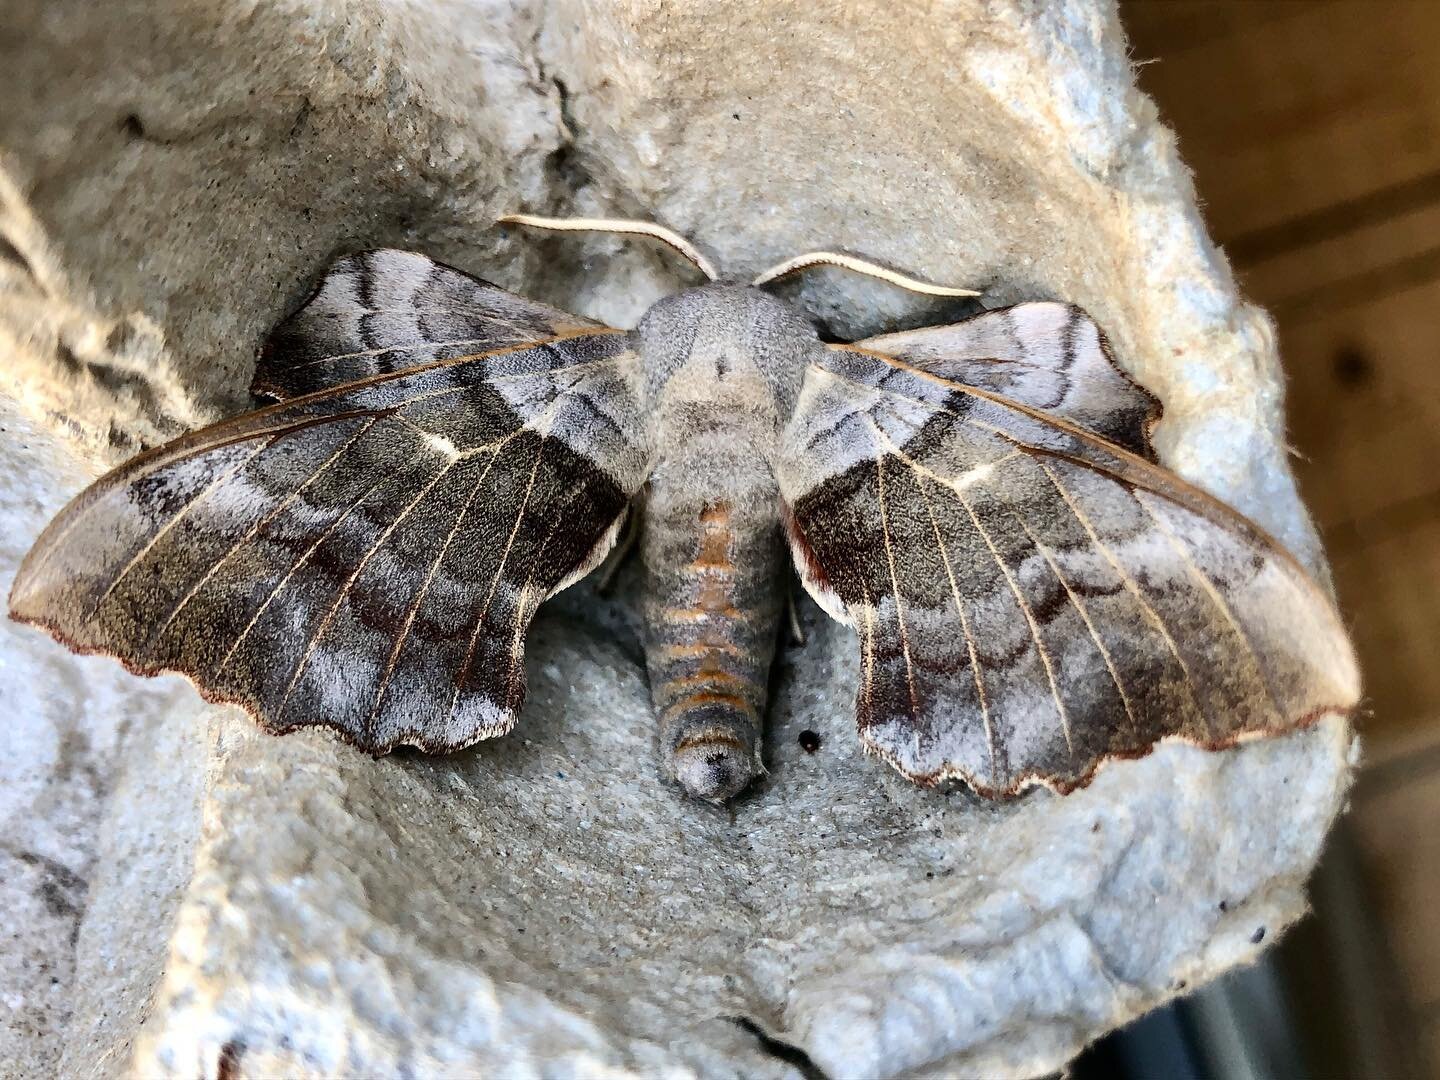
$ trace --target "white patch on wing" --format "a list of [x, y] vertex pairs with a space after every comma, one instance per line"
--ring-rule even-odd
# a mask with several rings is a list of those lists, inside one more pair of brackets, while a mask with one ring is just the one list
[[456, 461], [462, 456], [460, 451], [451, 440], [442, 435], [430, 432], [424, 432], [422, 436], [424, 442], [444, 457], [451, 461]]
[[956, 476], [951, 483], [953, 490], [958, 491], [965, 490], [981, 482], [990, 476], [997, 462], [991, 461], [972, 468]]

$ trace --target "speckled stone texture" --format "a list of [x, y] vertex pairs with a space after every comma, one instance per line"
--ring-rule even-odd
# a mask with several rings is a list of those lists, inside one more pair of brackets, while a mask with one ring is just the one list
[[[376, 762], [319, 733], [264, 738], [238, 712], [208, 708], [179, 680], [138, 681], [108, 661], [74, 659], [34, 630], [0, 627], [0, 906], [0, 1072], [9, 1075], [800, 1075], [809, 1066], [756, 1034], [798, 1047], [825, 1075], [1034, 1075], [1056, 1069], [1094, 1036], [1256, 954], [1304, 910], [1303, 884], [1346, 789], [1353, 741], [1342, 723], [1216, 755], [1178, 746], [1104, 770], [1091, 788], [1063, 799], [1040, 790], [1003, 806], [917, 789], [855, 751], [855, 637], [803, 605], [810, 641], [783, 654], [771, 721], [768, 779], [726, 813], [688, 802], [660, 779], [634, 612], [638, 575], [631, 565], [607, 598], [582, 585], [544, 608], [531, 634], [529, 704], [514, 735], [442, 761], [404, 753]], [[1116, 14], [1104, 3], [809, 4], [439, 0], [113, 2], [7, 0], [0, 48], [0, 387], [1, 586], [45, 520], [101, 466], [243, 404], [256, 344], [338, 253], [379, 244], [416, 248], [535, 297], [622, 325], [691, 276], [673, 257], [639, 242], [501, 232], [488, 223], [504, 210], [653, 217], [694, 238], [739, 273], [817, 246], [848, 248], [933, 279], [985, 288], [987, 304], [1056, 297], [1084, 305], [1110, 333], [1121, 362], [1166, 403], [1157, 443], [1167, 464], [1256, 518], [1322, 574], [1319, 549], [1285, 461], [1280, 374], [1268, 319], [1243, 301], [1203, 226], [1172, 140], [1134, 84]], [[825, 269], [783, 290], [841, 338], [934, 320], [947, 311], [869, 281]], [[797, 744], [805, 728], [822, 737], [813, 755]]]

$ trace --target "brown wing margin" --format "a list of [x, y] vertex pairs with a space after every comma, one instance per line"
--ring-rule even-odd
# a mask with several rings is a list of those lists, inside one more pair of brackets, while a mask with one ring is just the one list
[[189, 676], [210, 700], [239, 703], [275, 733], [324, 725], [363, 749], [380, 754], [402, 743], [445, 752], [510, 729], [524, 695], [524, 631], [541, 600], [590, 570], [602, 557], [648, 467], [649, 451], [634, 391], [640, 371], [627, 333], [608, 330], [381, 375], [260, 410], [178, 440], [127, 464], [83, 492], [51, 523], [23, 563], [11, 593], [11, 616], [40, 626], [77, 651], [114, 655], [139, 674], [175, 671]]
[[1359, 698], [1358, 674], [1349, 641], [1330, 601], [1289, 555], [1253, 523], [1163, 469], [1065, 419], [863, 349], [836, 346], [809, 371], [785, 438], [780, 473], [798, 565], [814, 563], [824, 575], [823, 599], [842, 606], [859, 631], [864, 662], [857, 708], [863, 745], [921, 784], [959, 777], [987, 796], [1004, 797], [1036, 783], [1064, 792], [1086, 784], [1109, 759], [1143, 756], [1162, 740], [1177, 740], [1213, 749], [1306, 726], [1328, 713], [1349, 713]]

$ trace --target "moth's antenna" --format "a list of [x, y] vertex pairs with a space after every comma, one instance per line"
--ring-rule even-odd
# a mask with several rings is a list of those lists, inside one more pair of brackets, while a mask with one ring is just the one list
[[752, 281], [752, 285], [759, 286], [796, 272], [819, 265], [831, 265], [867, 275], [916, 293], [945, 297], [981, 296], [979, 291], [936, 285], [913, 278], [875, 263], [842, 253], [817, 251], [796, 256], [764, 271]]
[[715, 281], [718, 275], [714, 265], [687, 240], [673, 231], [658, 224], [636, 220], [593, 218], [553, 218], [524, 214], [507, 214], [497, 218], [497, 223], [511, 223], [558, 231], [592, 231], [647, 236], [667, 244], [691, 262], [711, 281]]

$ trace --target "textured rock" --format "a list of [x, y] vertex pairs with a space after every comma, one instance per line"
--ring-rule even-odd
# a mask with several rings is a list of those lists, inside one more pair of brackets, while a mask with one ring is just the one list
[[[272, 740], [172, 680], [146, 684], [103, 661], [71, 659], [32, 630], [5, 629], [0, 690], [7, 707], [0, 898], [12, 918], [0, 967], [0, 1056], [24, 1072], [202, 1074], [422, 1073], [798, 1075], [753, 1029], [799, 1047], [827, 1074], [1033, 1074], [1056, 1068], [1090, 1037], [1251, 956], [1303, 910], [1303, 883], [1346, 788], [1351, 739], [1343, 723], [1217, 755], [1177, 746], [1104, 770], [1091, 788], [1063, 799], [1040, 790], [1003, 806], [917, 790], [854, 751], [855, 639], [807, 607], [811, 641], [783, 657], [771, 724], [768, 780], [726, 814], [685, 802], [658, 778], [634, 613], [635, 568], [609, 600], [582, 586], [545, 608], [532, 633], [529, 705], [514, 736], [441, 761], [401, 753], [376, 763], [315, 732]], [[956, 3], [922, 15], [886, 4], [521, 6], [500, 0], [142, 4], [10, 0], [0, 130], [0, 333], [9, 391], [98, 465], [243, 404], [254, 345], [340, 250], [384, 244], [418, 248], [522, 292], [623, 326], [689, 272], [653, 247], [606, 238], [536, 237], [488, 227], [503, 209], [652, 216], [707, 245], [731, 272], [750, 272], [811, 246], [846, 247], [930, 278], [985, 287], [988, 303], [1057, 296], [1086, 306], [1111, 334], [1121, 361], [1166, 402], [1158, 440], [1166, 462], [1259, 520], [1319, 570], [1319, 550], [1285, 462], [1279, 372], [1268, 319], [1240, 301], [1223, 260], [1207, 240], [1171, 138], [1136, 91], [1113, 11], [1092, 3]], [[80, 469], [15, 417], [1, 434], [5, 577], [47, 516], [84, 482]], [[821, 270], [786, 289], [840, 337], [933, 320], [944, 312], [874, 283]], [[796, 743], [807, 727], [823, 737], [814, 755]]]

